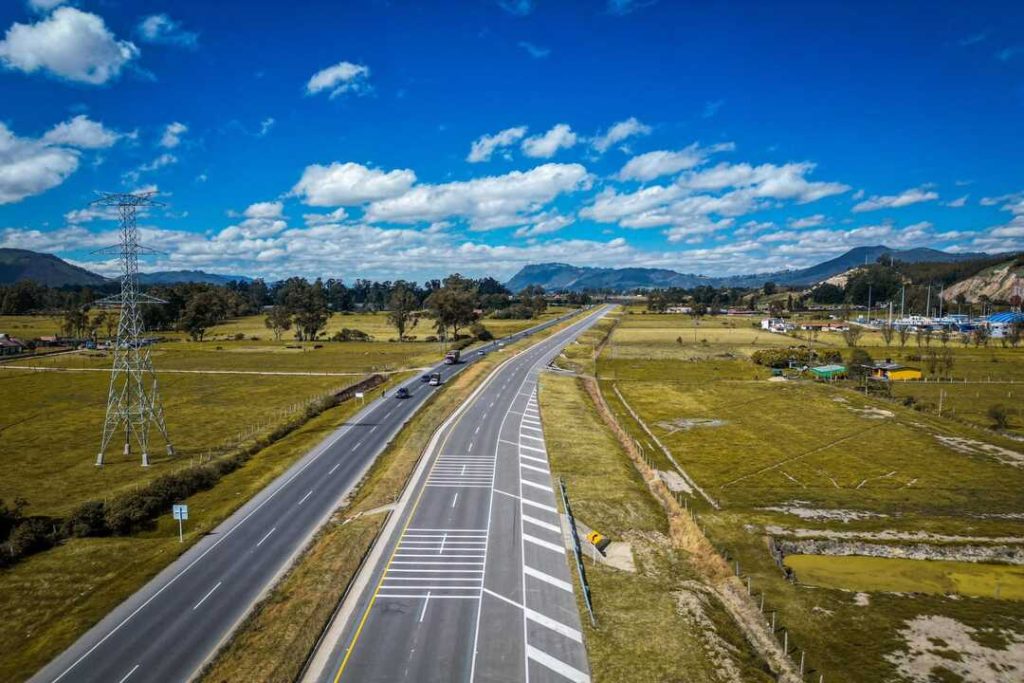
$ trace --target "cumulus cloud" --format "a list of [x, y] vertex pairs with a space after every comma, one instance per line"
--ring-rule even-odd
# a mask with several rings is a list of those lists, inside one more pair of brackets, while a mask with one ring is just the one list
[[45, 13], [61, 5], [67, 4], [67, 0], [28, 0], [28, 6], [33, 10], [41, 13]]
[[599, 135], [591, 141], [592, 147], [600, 153], [607, 151], [610, 147], [631, 137], [639, 135], [648, 135], [652, 130], [650, 126], [642, 123], [634, 117], [630, 118], [612, 125], [603, 135]]
[[641, 8], [655, 4], [658, 0], [606, 0], [606, 7], [609, 14], [617, 15], [621, 16], [629, 14]]
[[198, 33], [182, 29], [181, 23], [172, 19], [166, 14], [161, 13], [147, 17], [140, 22], [137, 28], [138, 33], [142, 41], [157, 44], [174, 45], [191, 48], [198, 47]]
[[519, 126], [505, 129], [493, 135], [483, 135], [471, 144], [471, 149], [466, 160], [471, 163], [489, 161], [492, 155], [498, 148], [511, 146], [522, 140], [527, 131], [527, 126]]
[[321, 70], [312, 76], [308, 82], [306, 88], [307, 94], [313, 95], [329, 90], [329, 97], [332, 99], [346, 93], [362, 93], [369, 89], [370, 68], [366, 66], [346, 61], [342, 61], [337, 64]]
[[260, 218], [264, 219], [279, 218], [283, 216], [283, 203], [280, 201], [269, 201], [265, 202], [259, 202], [249, 205], [242, 214], [247, 218]]
[[536, 216], [531, 224], [521, 227], [514, 232], [515, 237], [524, 238], [533, 238], [538, 236], [557, 232], [573, 224], [574, 220], [572, 216], [567, 216], [556, 213], [547, 213]]
[[170, 149], [177, 147], [180, 144], [182, 135], [188, 131], [188, 127], [184, 124], [179, 122], [172, 122], [166, 126], [159, 143], [162, 147]]
[[813, 215], [790, 220], [789, 224], [792, 228], [801, 229], [820, 226], [825, 222], [825, 216], [822, 214], [815, 214]]
[[108, 148], [114, 145], [121, 136], [117, 133], [106, 128], [101, 123], [91, 120], [85, 115], [78, 115], [67, 121], [58, 124], [44, 134], [42, 142], [53, 145], [65, 145], [85, 149], [97, 149]]
[[723, 143], [704, 148], [696, 142], [683, 149], [676, 151], [661, 150], [650, 152], [636, 156], [630, 159], [619, 172], [618, 177], [623, 180], [633, 180], [648, 181], [662, 176], [676, 173], [693, 168], [705, 162], [710, 154], [723, 151], [732, 151], [736, 146], [732, 143]]
[[556, 125], [544, 134], [530, 137], [523, 140], [521, 146], [523, 152], [526, 156], [534, 158], [551, 158], [561, 149], [573, 147], [577, 141], [577, 136], [568, 124], [561, 123]]
[[814, 171], [815, 164], [807, 162], [781, 164], [764, 164], [755, 166], [745, 163], [734, 164], [721, 163], [711, 168], [684, 174], [677, 182], [680, 186], [690, 190], [720, 190], [728, 187], [749, 188], [752, 197], [762, 199], [791, 199], [801, 203], [811, 202], [830, 196], [846, 192], [851, 188], [844, 184], [832, 182], [810, 181], [804, 177]]
[[0, 121], [0, 204], [15, 203], [27, 197], [40, 194], [59, 185], [79, 167], [79, 151], [65, 147], [48, 145], [44, 141], [18, 137]]
[[344, 208], [339, 208], [326, 214], [314, 214], [316, 213], [303, 214], [303, 218], [306, 225], [310, 227], [330, 224], [341, 223], [349, 216]]
[[375, 202], [368, 207], [365, 218], [370, 221], [383, 221], [399, 223], [431, 222], [449, 218], [463, 218], [469, 220], [470, 230], [487, 230], [530, 223], [529, 215], [534, 214], [559, 195], [588, 187], [590, 180], [586, 170], [581, 164], [562, 164], [548, 163], [526, 171], [514, 171], [504, 175], [478, 178], [472, 180], [433, 185], [429, 184], [417, 185], [400, 196]]
[[117, 77], [125, 66], [139, 55], [139, 50], [133, 43], [117, 39], [107, 28], [101, 17], [70, 7], [58, 7], [53, 13], [33, 24], [14, 23], [7, 31], [4, 40], [0, 42], [0, 61], [8, 68], [30, 73], [43, 71], [67, 80], [95, 85], [103, 84]]
[[334, 162], [328, 166], [316, 165], [307, 166], [301, 178], [291, 191], [293, 195], [298, 196], [309, 206], [351, 206], [400, 195], [407, 191], [417, 179], [415, 173], [408, 169], [398, 169], [390, 171], [382, 171], [351, 162], [343, 163]]
[[898, 208], [918, 203], [935, 200], [940, 197], [936, 192], [922, 188], [913, 188], [896, 195], [873, 196], [853, 206], [853, 212], [864, 212], [885, 209]]

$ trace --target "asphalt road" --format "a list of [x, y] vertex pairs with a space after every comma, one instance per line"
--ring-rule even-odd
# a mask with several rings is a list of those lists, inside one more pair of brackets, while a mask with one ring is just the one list
[[397, 516], [375, 563], [369, 565], [363, 591], [355, 593], [349, 618], [331, 629], [335, 636], [326, 638], [305, 680], [327, 683], [350, 681], [362, 683], [393, 682], [589, 681], [589, 669], [536, 398], [538, 373], [562, 348], [605, 313], [604, 308], [504, 363], [444, 427]]
[[[189, 680], [208, 660], [275, 580], [282, 574], [394, 436], [434, 390], [416, 377], [405, 383], [412, 396], [397, 400], [393, 393], [368, 403], [366, 407], [111, 613], [33, 677], [32, 681], [89, 683], [182, 682]], [[433, 369], [447, 379], [481, 357], [475, 350], [460, 365], [439, 365]], [[561, 319], [550, 321], [505, 340], [509, 342], [555, 324]], [[488, 353], [497, 349], [497, 343], [485, 347]]]

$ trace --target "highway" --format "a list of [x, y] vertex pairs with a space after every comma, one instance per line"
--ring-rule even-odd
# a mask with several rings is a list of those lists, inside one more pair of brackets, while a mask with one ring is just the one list
[[572, 340], [607, 311], [605, 307], [502, 364], [440, 429], [350, 596], [314, 658], [304, 681], [310, 683], [415, 681], [420, 682], [589, 681], [589, 669], [537, 403], [538, 372]]
[[[30, 681], [90, 683], [183, 682], [193, 677], [217, 650], [256, 603], [279, 578], [409, 418], [435, 389], [413, 377], [404, 384], [412, 394], [408, 399], [395, 399], [393, 392], [372, 402], [336, 431], [87, 632], [69, 648], [38, 672]], [[475, 362], [480, 356], [475, 349], [459, 365], [439, 365], [433, 369], [446, 379]], [[503, 340], [509, 343], [562, 321], [560, 317]], [[485, 354], [499, 349], [497, 341], [484, 348]]]

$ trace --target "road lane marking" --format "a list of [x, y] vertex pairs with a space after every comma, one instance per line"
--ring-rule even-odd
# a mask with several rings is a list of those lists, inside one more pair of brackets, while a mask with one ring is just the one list
[[128, 678], [134, 674], [136, 670], [140, 669], [140, 664], [136, 664], [122, 679], [120, 679], [119, 683], [123, 683], [128, 680]]
[[273, 534], [276, 529], [276, 527], [274, 527], [269, 531], [257, 542], [256, 547], [258, 547], [272, 534]]
[[565, 550], [563, 546], [558, 544], [552, 543], [531, 535], [523, 533], [523, 537], [524, 541], [527, 541], [541, 547], [551, 550], [555, 552], [564, 554]]
[[529, 499], [525, 497], [521, 498], [521, 500], [524, 505], [528, 505], [557, 514], [558, 514], [558, 510], [554, 507], [546, 504], [537, 502]]
[[430, 591], [428, 590], [426, 598], [418, 621], [422, 623], [429, 603], [430, 597]]
[[550, 475], [550, 471], [546, 468], [539, 467], [525, 463], [520, 463], [520, 467], [545, 474]]
[[551, 670], [576, 683], [590, 683], [590, 679], [589, 675], [553, 657], [534, 647], [527, 644], [527, 657]]
[[536, 518], [527, 515], [523, 512], [523, 520], [551, 531], [561, 533], [561, 529], [558, 525], [552, 524]]
[[219, 581], [213, 588], [211, 588], [209, 592], [201, 598], [199, 602], [193, 607], [193, 611], [199, 608], [210, 596], [215, 591], [219, 588], [222, 582]]
[[459, 492], [456, 492], [452, 500], [451, 507], [454, 508], [456, 504], [456, 502], [458, 498]]
[[539, 624], [579, 643], [583, 642], [581, 632], [573, 628], [547, 616], [526, 607], [526, 617], [532, 621]]
[[546, 459], [528, 455], [522, 454], [519, 457], [522, 459], [530, 460], [536, 462], [547, 464], [548, 461]]
[[533, 487], [550, 493], [553, 490], [548, 486], [541, 484], [525, 479], [520, 478], [522, 483]]
[[521, 445], [520, 448], [531, 451], [536, 452], [545, 453], [546, 455], [546, 450], [542, 448], [537, 448], [529, 446], [523, 445]]
[[524, 564], [523, 569], [525, 575], [531, 576], [548, 584], [562, 589], [568, 592], [573, 592], [573, 588], [571, 584], [541, 571]]
[[301, 506], [312, 494], [314, 490], [309, 490], [300, 500], [297, 504], [297, 506]]
[[340, 463], [337, 463], [329, 470], [328, 475], [333, 474], [337, 469], [340, 465]]
[[515, 499], [519, 499], [521, 497], [517, 495], [500, 489], [498, 489], [494, 488], [494, 492], [499, 493], [504, 495]]

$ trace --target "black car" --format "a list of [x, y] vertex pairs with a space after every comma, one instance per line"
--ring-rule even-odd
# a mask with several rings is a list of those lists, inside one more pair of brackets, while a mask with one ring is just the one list
[[431, 374], [427, 372], [427, 374], [422, 375], [420, 379], [421, 382], [425, 383], [429, 382], [431, 378]]
[[410, 393], [408, 389], [404, 387], [400, 387], [395, 394], [396, 399], [404, 399], [410, 397]]

